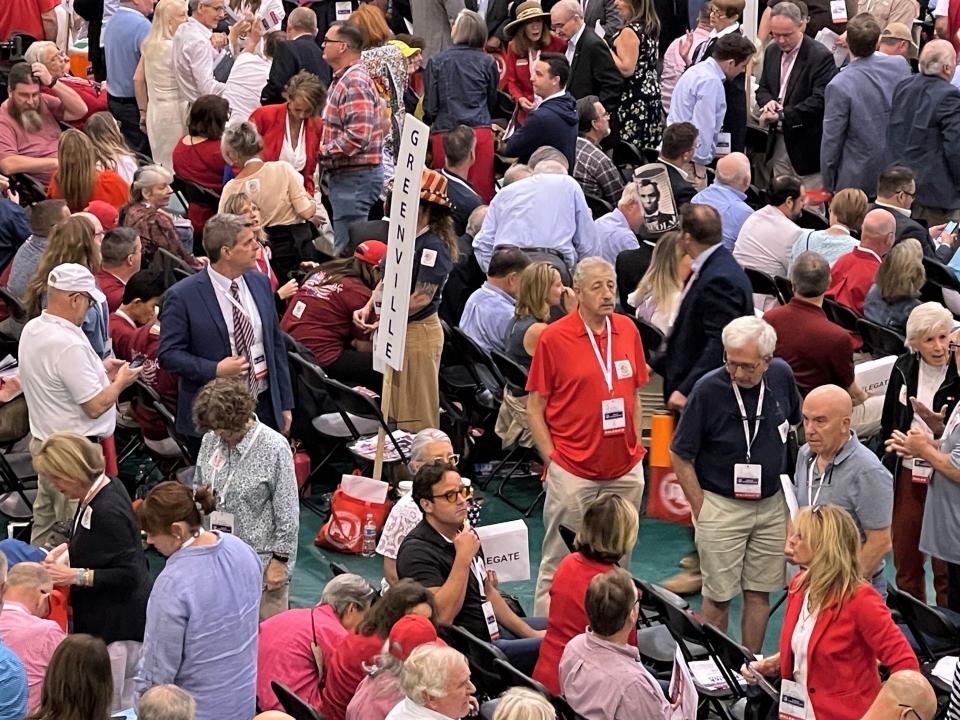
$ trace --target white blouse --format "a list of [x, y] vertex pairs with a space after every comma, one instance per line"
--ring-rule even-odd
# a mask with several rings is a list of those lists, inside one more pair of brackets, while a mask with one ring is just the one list
[[[810, 611], [809, 602], [809, 593], [805, 593], [799, 617], [791, 638], [791, 647], [794, 657], [793, 680], [806, 690], [807, 684], [808, 662], [808, 649], [811, 637], [816, 624], [818, 614]], [[808, 701], [808, 720], [815, 720], [812, 706]]]

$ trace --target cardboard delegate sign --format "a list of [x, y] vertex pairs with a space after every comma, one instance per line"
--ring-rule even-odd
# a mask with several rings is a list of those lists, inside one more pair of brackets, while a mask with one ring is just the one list
[[499, 581], [508, 582], [530, 580], [530, 568], [528, 534], [527, 526], [521, 519], [497, 524], [477, 527], [475, 530], [481, 541], [483, 557], [487, 568], [496, 571]]

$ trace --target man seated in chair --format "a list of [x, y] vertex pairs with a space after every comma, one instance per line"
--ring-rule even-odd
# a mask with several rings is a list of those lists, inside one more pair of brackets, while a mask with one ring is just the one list
[[423, 519], [406, 537], [400, 547], [396, 560], [398, 578], [413, 578], [434, 592], [437, 611], [436, 618], [440, 625], [458, 625], [482, 640], [493, 643], [505, 653], [512, 665], [527, 674], [531, 674], [539, 653], [540, 642], [545, 633], [545, 618], [519, 618], [498, 592], [496, 573], [486, 568], [479, 538], [466, 521], [471, 487], [464, 486], [455, 466], [441, 462], [422, 465], [414, 478], [412, 496], [423, 514]]

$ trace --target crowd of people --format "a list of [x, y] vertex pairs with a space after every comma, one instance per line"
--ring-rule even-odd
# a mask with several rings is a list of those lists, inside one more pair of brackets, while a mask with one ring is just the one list
[[[678, 717], [688, 710], [638, 649], [641, 591], [628, 571], [644, 515], [646, 435], [653, 412], [673, 417], [668, 459], [692, 520], [694, 550], [663, 588], [702, 597], [701, 619], [755, 654], [777, 639], [780, 651], [739, 668], [746, 683], [775, 682], [782, 717], [858, 719], [960, 717], [960, 674], [939, 701], [918, 663], [917, 644], [885, 606], [890, 584], [926, 604], [929, 557], [935, 606], [960, 614], [960, 304], [954, 258], [960, 218], [960, 0], [938, 0], [930, 27], [915, 0], [872, 2], [692, 0], [686, 6], [646, 0], [409, 0], [321, 3], [254, 0], [16, 0], [0, 3], [0, 43], [16, 38], [23, 53], [1, 68], [6, 99], [0, 106], [0, 280], [6, 311], [0, 330], [18, 362], [0, 381], [0, 440], [28, 454], [37, 478], [28, 534], [0, 544], [0, 720], [102, 720], [128, 710], [147, 720], [281, 719], [293, 695], [330, 720], [458, 719], [481, 712], [473, 667], [451, 626], [485, 644], [530, 686], [509, 688], [484, 715], [499, 720], [556, 719], [555, 696], [586, 720]], [[316, 461], [331, 458], [318, 416], [337, 407], [301, 380], [302, 365], [314, 376], [390, 399], [389, 420], [412, 440], [375, 548], [384, 565], [379, 587], [348, 571], [328, 581], [314, 607], [290, 608], [290, 585], [301, 549], [299, 445]], [[464, 476], [481, 456], [521, 447], [541, 474], [543, 539], [530, 615], [502, 590], [469, 520], [475, 485]], [[410, 279], [393, 275], [387, 222], [414, 211], [393, 199], [402, 136], [413, 118], [429, 126], [429, 156], [421, 173]], [[384, 291], [410, 286], [402, 368], [383, 376], [373, 354]], [[478, 414], [440, 380], [453, 359], [507, 378]], [[128, 478], [118, 438], [135, 436], [164, 478]], [[772, 592], [787, 594], [779, 639], [768, 633]], [[730, 629], [731, 605], [740, 598], [740, 631]]]

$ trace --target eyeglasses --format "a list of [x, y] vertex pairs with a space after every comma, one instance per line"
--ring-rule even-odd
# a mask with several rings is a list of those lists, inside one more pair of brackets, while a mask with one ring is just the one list
[[431, 499], [435, 500], [442, 497], [449, 503], [453, 503], [457, 502], [458, 498], [469, 499], [473, 494], [473, 490], [472, 486], [461, 486], [460, 488], [446, 492], [441, 495], [435, 495], [431, 496]]
[[716, 6], [711, 6], [709, 10], [709, 11], [710, 16], [719, 16], [722, 14], [719, 8], [715, 7]]
[[747, 373], [754, 373], [765, 363], [769, 361], [769, 357], [762, 358], [758, 363], [740, 363], [729, 361], [725, 352], [723, 358], [725, 367], [731, 374], [736, 372], [737, 370], [741, 370]]
[[912, 199], [916, 197], [916, 191], [912, 192], [909, 191], [905, 189], [902, 189], [898, 191], [898, 192], [902, 193], [908, 196]]
[[950, 352], [956, 352], [956, 351], [960, 350], [960, 343], [950, 342], [948, 344], [948, 348]]
[[454, 466], [458, 465], [461, 458], [460, 454], [453, 453], [445, 456], [437, 456], [429, 460], [430, 464], [449, 464]]
[[330, 38], [325, 36], [321, 43], [322, 47], [330, 43], [337, 43], [346, 44], [345, 41], [340, 40], [336, 38]]
[[917, 720], [923, 720], [919, 713], [911, 706], [907, 705], [900, 703], [902, 704], [898, 704], [898, 708], [907, 708], [909, 711], [908, 715], [912, 714], [916, 716]]

